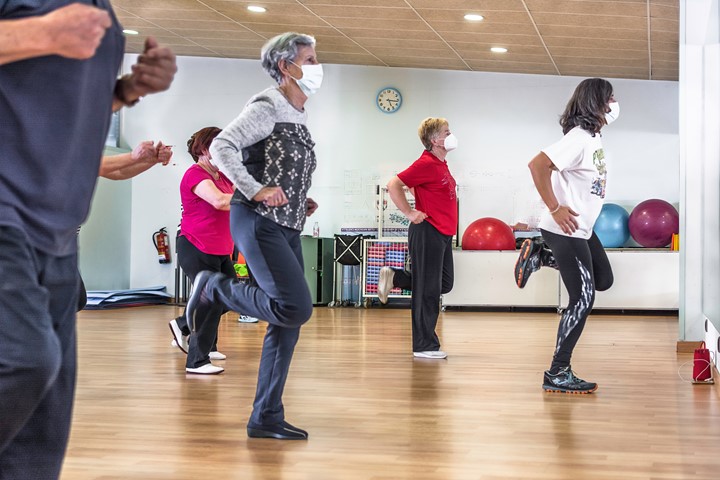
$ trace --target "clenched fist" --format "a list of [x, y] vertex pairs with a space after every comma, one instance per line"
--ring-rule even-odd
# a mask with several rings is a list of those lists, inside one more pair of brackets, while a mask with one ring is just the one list
[[94, 7], [77, 3], [75, 3], [53, 11], [41, 18], [45, 26], [44, 30], [47, 36], [48, 51], [64, 57], [78, 59], [86, 59], [92, 57], [100, 44], [107, 30], [112, 24], [110, 16], [107, 11]]

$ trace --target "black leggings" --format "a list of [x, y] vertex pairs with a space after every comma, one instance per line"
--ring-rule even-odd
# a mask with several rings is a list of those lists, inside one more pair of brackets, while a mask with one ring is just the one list
[[[232, 278], [236, 277], [233, 262], [230, 255], [213, 255], [204, 253], [196, 247], [184, 236], [177, 236], [177, 256], [179, 265], [192, 282], [201, 271], [208, 270], [214, 272], [220, 272]], [[218, 318], [211, 318], [209, 322], [205, 315], [196, 316], [204, 320], [194, 326], [196, 338], [190, 340], [190, 351], [188, 352], [187, 367], [192, 368], [197, 368], [209, 362], [208, 356], [209, 352], [217, 350], [217, 323], [219, 319], [227, 310], [219, 308], [211, 312]], [[188, 325], [185, 313], [176, 319], [183, 334], [189, 333], [193, 329], [193, 325]]]
[[541, 230], [544, 241], [552, 251], [558, 266], [562, 280], [569, 294], [569, 302], [562, 315], [558, 330], [556, 347], [551, 367], [555, 371], [559, 368], [569, 366], [573, 350], [579, 339], [595, 300], [595, 292], [610, 289], [614, 280], [611, 266], [603, 246], [594, 232], [588, 240], [576, 238]]

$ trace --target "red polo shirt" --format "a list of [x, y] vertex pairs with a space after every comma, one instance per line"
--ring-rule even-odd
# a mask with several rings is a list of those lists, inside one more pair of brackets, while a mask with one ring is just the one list
[[397, 175], [408, 188], [415, 188], [415, 209], [424, 212], [427, 216], [426, 220], [444, 235], [452, 235], [456, 233], [458, 220], [456, 194], [456, 183], [450, 172], [446, 161], [441, 160], [427, 150], [411, 166]]

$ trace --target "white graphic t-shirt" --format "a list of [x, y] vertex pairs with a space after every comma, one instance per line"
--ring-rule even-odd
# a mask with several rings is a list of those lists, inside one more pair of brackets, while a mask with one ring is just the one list
[[[591, 237], [594, 224], [602, 208], [605, 195], [607, 170], [600, 134], [593, 135], [579, 127], [575, 127], [560, 140], [542, 150], [550, 159], [559, 171], [553, 171], [551, 179], [553, 190], [560, 204], [569, 207], [580, 215], [576, 217], [579, 227], [571, 237], [587, 239]], [[566, 235], [546, 210], [542, 215], [539, 225], [540, 228], [560, 235]]]

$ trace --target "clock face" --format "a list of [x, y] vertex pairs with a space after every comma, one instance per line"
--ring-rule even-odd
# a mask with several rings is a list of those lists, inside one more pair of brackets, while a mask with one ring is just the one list
[[399, 109], [402, 103], [402, 97], [399, 91], [396, 88], [388, 87], [383, 89], [378, 93], [376, 103], [379, 109], [385, 113], [394, 113]]

